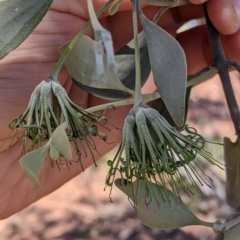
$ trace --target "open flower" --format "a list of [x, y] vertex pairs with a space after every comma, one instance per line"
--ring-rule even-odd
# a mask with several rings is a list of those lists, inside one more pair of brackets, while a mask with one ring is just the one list
[[[117, 171], [120, 172], [122, 178], [127, 179], [129, 183], [133, 183], [137, 179], [144, 179], [150, 182], [154, 182], [162, 185], [163, 190], [160, 194], [164, 200], [170, 202], [169, 190], [167, 189], [169, 186], [176, 197], [180, 198], [179, 188], [183, 189], [188, 194], [192, 193], [191, 186], [200, 191], [199, 185], [208, 184], [207, 181], [212, 181], [209, 177], [205, 175], [196, 160], [197, 153], [213, 164], [218, 166], [218, 162], [213, 158], [211, 154], [204, 150], [204, 138], [193, 129], [185, 126], [185, 135], [179, 132], [173, 127], [155, 110], [142, 103], [140, 106], [134, 106], [130, 111], [124, 122], [123, 134], [121, 143], [117, 153], [113, 160], [107, 161], [110, 168], [106, 180], [106, 184], [112, 186]], [[125, 149], [125, 156], [122, 155]], [[183, 175], [182, 170], [186, 173]]]
[[86, 141], [88, 147], [91, 147], [91, 139], [87, 140], [93, 136], [98, 136], [104, 140], [108, 137], [103, 133], [98, 131], [97, 124], [101, 121], [107, 121], [107, 119], [101, 115], [91, 113], [78, 106], [71, 101], [68, 96], [67, 93], [58, 81], [42, 81], [34, 90], [32, 94], [27, 108], [24, 113], [10, 123], [9, 127], [13, 130], [25, 129], [25, 133], [21, 138], [23, 142], [23, 155], [26, 151], [26, 141], [30, 140], [32, 144], [31, 145], [30, 150], [40, 147], [41, 143], [50, 139], [54, 130], [64, 122], [66, 123], [66, 133], [69, 139], [73, 144], [78, 154], [79, 152], [78, 141]]

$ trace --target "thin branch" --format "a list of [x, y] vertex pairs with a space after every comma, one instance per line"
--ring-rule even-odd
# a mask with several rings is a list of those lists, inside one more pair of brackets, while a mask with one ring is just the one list
[[[215, 28], [211, 22], [207, 12], [206, 2], [203, 6], [207, 25], [210, 46], [213, 59], [213, 65], [217, 70], [219, 74], [222, 84], [230, 114], [234, 125], [235, 129], [237, 135], [240, 136], [240, 113], [239, 109], [234, 93], [229, 73], [229, 69], [231, 65], [233, 65], [232, 61], [230, 61], [227, 59], [223, 50], [219, 33], [216, 28]], [[238, 64], [234, 62], [234, 67], [238, 69], [239, 69], [239, 65]]]

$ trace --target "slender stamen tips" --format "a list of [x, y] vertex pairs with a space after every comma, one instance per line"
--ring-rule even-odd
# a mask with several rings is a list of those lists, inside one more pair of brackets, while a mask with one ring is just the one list
[[[42, 81], [34, 90], [32, 94], [27, 108], [24, 113], [12, 121], [9, 125], [10, 129], [15, 130], [24, 129], [25, 131], [23, 136], [18, 138], [22, 141], [23, 154], [29, 150], [26, 149], [26, 141], [30, 141], [30, 151], [40, 147], [42, 143], [48, 141], [51, 137], [56, 128], [65, 123], [64, 131], [66, 132], [69, 141], [72, 142], [79, 155], [79, 144], [84, 152], [86, 148], [94, 148], [96, 151], [95, 143], [91, 137], [99, 136], [102, 140], [107, 141], [107, 135], [104, 133], [98, 130], [98, 126], [102, 126], [107, 123], [107, 118], [101, 114], [94, 114], [74, 104], [69, 98], [66, 91], [57, 80], [53, 81]], [[83, 154], [80, 154], [82, 159]]]
[[[132, 183], [137, 179], [142, 179], [159, 184], [163, 186], [164, 191], [160, 193], [165, 201], [170, 201], [169, 192], [167, 188], [170, 188], [177, 198], [181, 199], [180, 194], [180, 189], [189, 195], [192, 195], [192, 187], [201, 192], [199, 185], [208, 184], [210, 180], [205, 174], [201, 168], [196, 162], [196, 155], [200, 155], [212, 164], [219, 165], [219, 162], [216, 160], [204, 149], [205, 141], [203, 137], [197, 133], [195, 129], [185, 126], [185, 134], [180, 133], [173, 127], [155, 110], [145, 105], [142, 106], [136, 106], [131, 109], [125, 120], [124, 125], [122, 139], [119, 149], [114, 159], [108, 161], [109, 171], [106, 180], [106, 184], [112, 187], [116, 172], [120, 173], [121, 177]], [[125, 150], [125, 157], [122, 156]]]

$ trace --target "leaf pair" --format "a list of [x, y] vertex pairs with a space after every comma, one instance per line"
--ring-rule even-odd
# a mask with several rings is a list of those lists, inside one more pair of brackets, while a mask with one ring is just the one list
[[[97, 69], [95, 58], [95, 42], [90, 38], [86, 36], [82, 36], [76, 44], [66, 60], [65, 65], [75, 84], [84, 90], [98, 97], [103, 98], [109, 100], [117, 100], [127, 98], [133, 95], [133, 91], [135, 87], [135, 67], [134, 50], [133, 41], [118, 51], [115, 56], [115, 60], [117, 68], [117, 74], [111, 74], [106, 68], [105, 71], [107, 80], [106, 84], [99, 84]], [[139, 37], [141, 40], [140, 48], [142, 63], [142, 85], [146, 82], [150, 72], [150, 67], [147, 48], [144, 34], [140, 32]], [[107, 65], [107, 58], [105, 54], [103, 54], [103, 60], [105, 69]], [[62, 54], [66, 48], [68, 44], [64, 44], [60, 49], [60, 53]]]
[[[65, 62], [65, 65], [74, 82], [75, 83], [86, 91], [103, 98], [112, 99], [119, 99], [128, 97], [132, 95], [133, 91], [125, 87], [119, 80], [116, 75], [112, 74], [106, 69], [105, 70], [107, 80], [106, 84], [99, 84], [97, 69], [95, 58], [95, 43], [90, 37], [83, 35], [78, 41], [69, 55]], [[68, 44], [64, 44], [60, 49], [60, 53], [63, 53]], [[103, 56], [103, 60], [105, 68], [106, 68], [107, 59], [105, 53]], [[106, 91], [102, 91], [103, 88]]]
[[63, 124], [57, 128], [56, 129], [53, 133], [52, 136], [49, 141], [45, 145], [38, 149], [32, 151], [22, 156], [19, 162], [21, 167], [26, 175], [36, 188], [40, 188], [40, 183], [38, 177], [40, 171], [44, 160], [49, 149], [50, 149], [50, 156], [51, 160], [57, 160], [60, 154], [61, 155], [66, 159], [66, 160], [71, 161], [72, 157], [72, 154], [70, 144], [67, 136], [65, 130], [65, 124]]

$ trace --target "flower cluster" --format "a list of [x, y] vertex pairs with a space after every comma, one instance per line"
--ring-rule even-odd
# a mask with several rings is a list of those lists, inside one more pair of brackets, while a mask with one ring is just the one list
[[[108, 164], [110, 168], [106, 180], [106, 185], [111, 186], [114, 182], [116, 171], [120, 172], [122, 178], [124, 178], [131, 184], [137, 179], [142, 179], [162, 185], [164, 190], [161, 194], [164, 200], [170, 202], [169, 192], [167, 188], [170, 187], [175, 195], [180, 198], [179, 188], [183, 189], [187, 194], [192, 193], [190, 184], [199, 191], [201, 191], [197, 182], [201, 185], [206, 184], [210, 178], [206, 176], [198, 164], [195, 160], [197, 154], [203, 156], [206, 160], [212, 164], [218, 165], [218, 162], [204, 149], [205, 139], [192, 128], [185, 126], [185, 135], [179, 132], [173, 127], [155, 110], [142, 103], [141, 106], [134, 106], [130, 111], [124, 122], [123, 134], [121, 143], [117, 153], [113, 160], [109, 160]], [[125, 158], [122, 155], [125, 149]], [[182, 173], [182, 168], [185, 172], [185, 174]]]
[[77, 140], [87, 142], [86, 146], [91, 147], [91, 136], [98, 136], [106, 142], [107, 136], [103, 133], [98, 131], [97, 124], [103, 121], [107, 121], [107, 119], [101, 115], [91, 113], [78, 106], [71, 101], [68, 96], [67, 93], [58, 81], [42, 81], [35, 89], [32, 94], [27, 108], [24, 113], [10, 123], [9, 127], [13, 130], [25, 129], [25, 132], [22, 138], [23, 144], [23, 150], [22, 154], [25, 154], [26, 150], [26, 141], [30, 139], [31, 143], [30, 151], [41, 146], [41, 143], [50, 139], [55, 129], [65, 122], [66, 126], [66, 133], [69, 139], [73, 144], [77, 152], [80, 153], [78, 146]]

